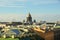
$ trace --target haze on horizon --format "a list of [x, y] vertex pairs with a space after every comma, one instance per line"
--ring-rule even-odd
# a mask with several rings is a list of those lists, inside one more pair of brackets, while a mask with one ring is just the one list
[[47, 21], [60, 21], [60, 0], [0, 0], [0, 21], [21, 21], [25, 19], [26, 19], [27, 14], [30, 12], [34, 21], [35, 18], [37, 21], [42, 21], [40, 20]]

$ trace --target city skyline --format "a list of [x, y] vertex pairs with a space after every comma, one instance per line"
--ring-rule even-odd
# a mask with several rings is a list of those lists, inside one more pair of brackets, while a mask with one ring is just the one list
[[30, 13], [32, 16], [33, 20], [36, 19], [38, 21], [42, 20], [49, 21], [59, 21], [60, 20], [59, 16], [60, 18], [60, 1], [58, 0], [0, 0], [0, 21], [21, 21], [25, 19], [26, 19], [26, 15], [30, 12]]

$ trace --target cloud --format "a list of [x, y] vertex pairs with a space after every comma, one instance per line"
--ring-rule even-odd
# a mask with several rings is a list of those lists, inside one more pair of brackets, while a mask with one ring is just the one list
[[0, 0], [0, 7], [21, 7], [19, 6], [23, 7], [25, 5], [21, 2], [26, 2], [28, 0]]
[[22, 21], [24, 18], [25, 20], [26, 14], [22, 14], [10, 13], [5, 13], [5, 16], [4, 13], [3, 13], [1, 14], [0, 15], [0, 21], [10, 21], [8, 22], [15, 21]]
[[[52, 13], [46, 14], [42, 13], [40, 14], [32, 14], [33, 19], [36, 19], [38, 21], [51, 21], [49, 22], [59, 21], [60, 20], [59, 16], [60, 18], [60, 14], [52, 14], [54, 13], [50, 14]], [[59, 18], [59, 19], [58, 20], [58, 18]]]
[[10, 7], [21, 8], [25, 6], [1, 6], [0, 4], [0, 7]]
[[17, 0], [15, 1], [25, 2], [28, 0]]
[[26, 4], [24, 3], [28, 4], [28, 2], [29, 2], [35, 5], [45, 4], [58, 3], [58, 0], [0, 0], [0, 7], [20, 7], [21, 6], [22, 7]]
[[36, 5], [43, 4], [49, 4], [58, 3], [60, 1], [56, 0], [31, 0], [32, 3]]

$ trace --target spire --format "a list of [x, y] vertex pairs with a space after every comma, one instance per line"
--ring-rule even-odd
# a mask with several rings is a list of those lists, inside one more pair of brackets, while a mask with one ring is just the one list
[[27, 17], [31, 17], [30, 11], [27, 16]]
[[32, 18], [30, 12], [29, 12], [27, 16], [27, 22], [32, 22]]
[[30, 11], [29, 13], [29, 17], [31, 17]]

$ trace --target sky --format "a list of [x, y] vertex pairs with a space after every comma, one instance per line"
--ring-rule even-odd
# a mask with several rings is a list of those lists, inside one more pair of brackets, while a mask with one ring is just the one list
[[36, 19], [38, 21], [60, 21], [60, 0], [0, 0], [0, 21], [19, 21], [26, 20], [26, 17], [29, 12], [30, 12], [30, 13], [32, 16], [33, 20]]

